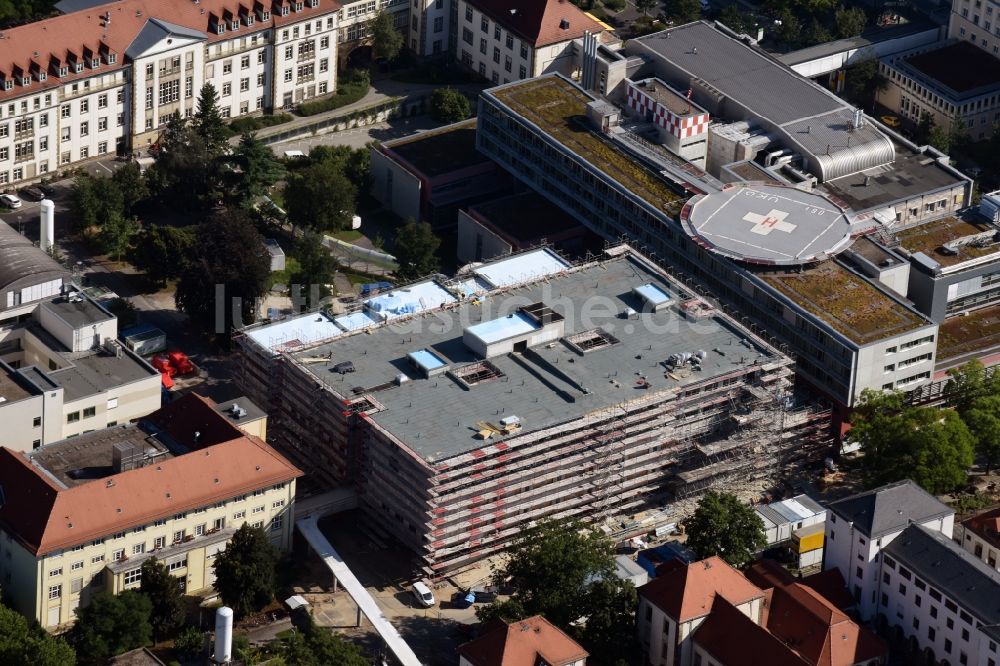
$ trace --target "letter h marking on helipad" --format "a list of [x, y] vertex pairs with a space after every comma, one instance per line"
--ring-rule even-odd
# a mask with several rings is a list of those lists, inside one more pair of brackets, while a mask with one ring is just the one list
[[788, 212], [775, 209], [771, 209], [767, 215], [762, 215], [755, 213], [747, 213], [742, 219], [746, 221], [754, 223], [751, 232], [762, 235], [767, 235], [772, 231], [776, 229], [788, 233], [790, 233], [796, 229], [797, 225], [784, 221], [789, 214]]

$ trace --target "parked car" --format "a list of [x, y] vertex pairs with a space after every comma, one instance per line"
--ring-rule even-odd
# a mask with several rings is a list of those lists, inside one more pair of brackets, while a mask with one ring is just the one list
[[21, 201], [16, 195], [7, 193], [0, 195], [0, 204], [13, 209], [19, 208], [23, 205]]
[[421, 605], [428, 608], [432, 607], [436, 604], [436, 600], [432, 591], [425, 581], [418, 581], [413, 584], [412, 592], [414, 596]]
[[45, 194], [39, 188], [35, 187], [27, 187], [21, 190], [21, 194], [23, 197], [32, 201], [40, 201], [45, 198]]

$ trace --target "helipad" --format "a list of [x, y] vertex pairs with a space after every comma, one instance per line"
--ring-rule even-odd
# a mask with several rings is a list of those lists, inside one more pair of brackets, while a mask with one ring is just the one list
[[699, 196], [690, 200], [681, 213], [682, 226], [695, 241], [713, 251], [744, 262], [783, 265], [810, 263], [831, 257], [851, 244], [851, 222], [842, 209], [825, 196], [779, 185], [751, 184], [734, 184], [717, 193]]

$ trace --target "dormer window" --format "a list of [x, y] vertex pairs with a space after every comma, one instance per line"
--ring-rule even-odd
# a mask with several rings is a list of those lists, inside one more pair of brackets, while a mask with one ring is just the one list
[[270, 18], [270, 11], [268, 10], [263, 10], [261, 13], [261, 20], [267, 22]]
[[312, 8], [318, 8], [320, 3], [319, 0], [310, 0], [310, 7]]
[[220, 21], [216, 25], [216, 34], [224, 34], [226, 29], [225, 24], [225, 23]]
[[91, 68], [95, 69], [100, 67], [100, 58], [98, 57], [94, 57], [92, 58], [91, 59]]
[[300, 0], [296, 2], [295, 3], [295, 11], [298, 12], [302, 11], [304, 7], [304, 3]]
[[235, 31], [239, 29], [240, 25], [240, 24], [239, 20], [232, 20], [230, 23], [230, 29]]
[[245, 17], [245, 22], [247, 26], [251, 26], [253, 25], [255, 21], [255, 17], [251, 14], [247, 14]]
[[290, 12], [290, 8], [288, 5], [284, 5], [280, 7], [280, 15], [283, 16], [288, 16]]
[[4, 90], [12, 90], [14, 87], [14, 80], [5, 78], [4, 81]]
[[22, 76], [21, 78], [21, 82], [22, 86], [30, 86], [31, 80], [31, 76], [29, 75], [27, 76]]
[[69, 70], [68, 66], [64, 65], [63, 65], [58, 68], [58, 74], [60, 77], [64, 77], [68, 75], [69, 71]]
[[47, 73], [43, 70], [39, 70], [37, 73], [37, 78], [39, 82], [44, 82], [47, 78]]
[[109, 64], [113, 64], [116, 63], [117, 57], [116, 53], [108, 53], [107, 56], [107, 60]]
[[77, 62], [75, 65], [75, 72], [78, 73], [82, 73], [84, 69], [84, 63], [82, 62]]

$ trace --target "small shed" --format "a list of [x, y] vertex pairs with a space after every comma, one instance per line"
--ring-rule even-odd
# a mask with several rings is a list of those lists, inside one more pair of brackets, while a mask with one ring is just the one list
[[270, 268], [271, 272], [281, 271], [285, 269], [286, 264], [285, 259], [285, 255], [277, 240], [269, 238], [263, 240], [270, 258]]
[[794, 531], [816, 524], [825, 524], [826, 510], [817, 502], [805, 494], [801, 494], [792, 498], [757, 507], [756, 512], [763, 522], [768, 547], [789, 541]]

